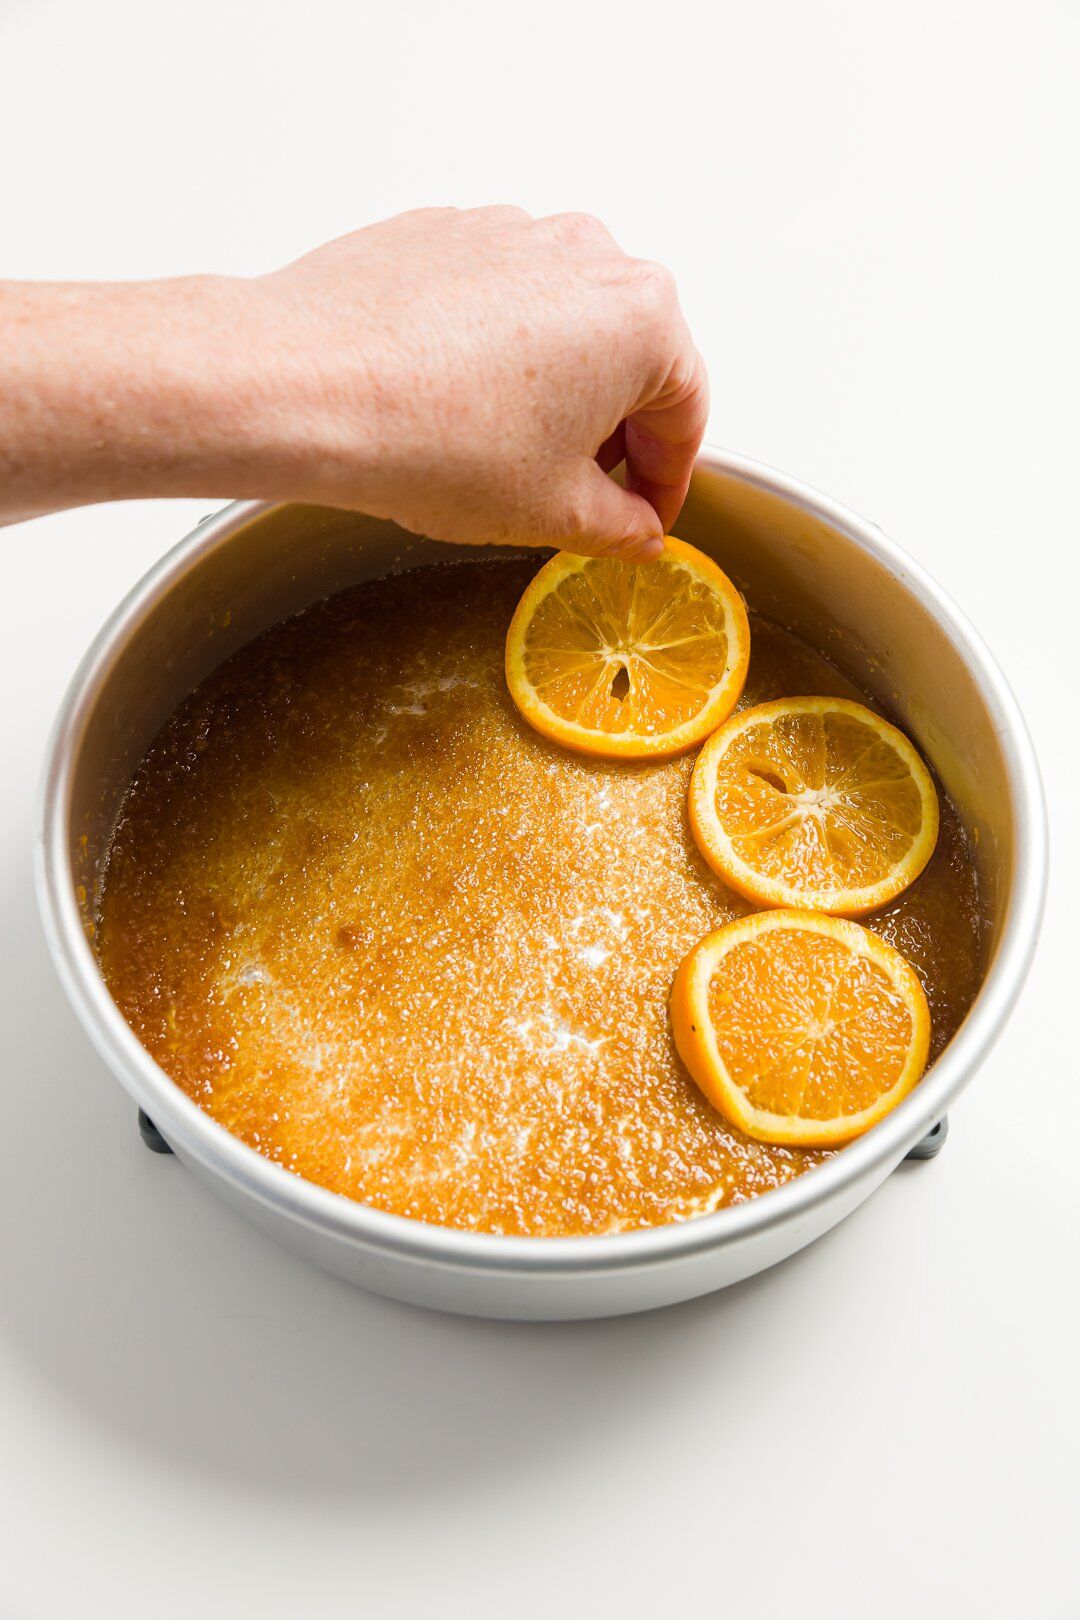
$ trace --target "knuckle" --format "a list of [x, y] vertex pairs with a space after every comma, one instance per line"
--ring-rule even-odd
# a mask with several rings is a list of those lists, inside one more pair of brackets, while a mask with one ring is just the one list
[[531, 217], [527, 210], [517, 205], [509, 204], [494, 204], [475, 210], [476, 216], [494, 223], [524, 223], [529, 221]]
[[595, 526], [590, 504], [582, 495], [573, 492], [562, 503], [555, 528], [565, 536], [582, 539], [591, 533]]
[[585, 554], [599, 557], [620, 554], [635, 531], [634, 514], [609, 511], [606, 506], [600, 510], [588, 490], [571, 491], [552, 514], [553, 521], [548, 533], [549, 541]]
[[671, 403], [683, 403], [688, 409], [688, 417], [696, 418], [706, 413], [708, 405], [708, 386], [704, 369], [695, 350], [683, 348], [669, 360], [660, 392], [665, 400]]
[[[392, 225], [411, 228], [436, 225], [448, 225], [454, 220], [460, 217], [461, 211], [453, 207], [430, 206], [408, 209], [379, 224]], [[379, 226], [369, 227], [378, 230]]]
[[584, 243], [610, 240], [610, 235], [603, 223], [595, 216], [582, 212], [569, 212], [552, 216], [551, 224], [557, 235], [567, 241]]
[[557, 500], [551, 502], [546, 513], [548, 537], [552, 543], [562, 543], [568, 539], [593, 551], [599, 539], [596, 507], [592, 493], [586, 480], [573, 477], [567, 481]]
[[678, 302], [674, 275], [668, 268], [658, 262], [649, 260], [635, 260], [634, 264], [633, 281], [635, 288], [644, 299], [666, 310]]

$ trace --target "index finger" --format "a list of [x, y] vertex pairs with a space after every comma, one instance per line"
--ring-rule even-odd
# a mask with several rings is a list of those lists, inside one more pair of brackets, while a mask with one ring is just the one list
[[706, 430], [709, 402], [708, 378], [702, 358], [687, 338], [688, 350], [655, 397], [640, 404], [625, 422], [626, 487], [645, 498], [655, 510], [666, 532], [672, 528], [685, 498], [696, 457]]

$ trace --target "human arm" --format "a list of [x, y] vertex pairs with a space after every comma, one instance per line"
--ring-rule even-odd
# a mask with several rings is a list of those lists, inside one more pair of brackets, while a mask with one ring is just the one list
[[[7, 520], [86, 502], [163, 494], [303, 500], [364, 510], [441, 539], [563, 545], [570, 550], [638, 556], [654, 553], [682, 503], [707, 411], [707, 383], [666, 270], [625, 256], [598, 221], [575, 214], [534, 221], [519, 209], [418, 210], [340, 238], [277, 272], [249, 279], [207, 276], [128, 284], [0, 284], [3, 386], [0, 392], [0, 516]], [[603, 475], [626, 456], [626, 491]]]

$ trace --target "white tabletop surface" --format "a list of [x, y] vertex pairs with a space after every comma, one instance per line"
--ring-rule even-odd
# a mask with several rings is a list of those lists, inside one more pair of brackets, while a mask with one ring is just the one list
[[32, 802], [48, 724], [81, 649], [126, 587], [213, 502], [175, 502], [77, 511], [2, 533], [5, 598], [1, 643], [5, 773], [0, 802], [4, 1064], [0, 1189], [0, 1620], [318, 1614], [499, 1617], [718, 1614], [863, 1620], [1050, 1620], [1080, 1614], [1076, 1552], [1078, 1135], [1077, 836], [1077, 315], [1076, 173], [1080, 13], [1070, 0], [813, 4], [364, 4], [10, 0], [0, 8], [0, 270], [29, 277], [134, 277], [206, 269], [254, 273], [352, 226], [422, 202], [518, 201], [538, 213], [577, 207], [601, 214], [628, 248], [671, 264], [714, 383], [711, 438], [800, 475], [881, 523], [957, 596], [1003, 660], [1040, 746], [1057, 842], [1049, 915], [1034, 973], [1006, 1034], [957, 1109], [940, 1159], [902, 1170], [852, 1218], [807, 1253], [726, 1293], [643, 1318], [530, 1328], [437, 1317], [365, 1295], [297, 1263], [215, 1203], [179, 1166], [140, 1147], [132, 1105], [89, 1049], [56, 983], [36, 922], [30, 867]]

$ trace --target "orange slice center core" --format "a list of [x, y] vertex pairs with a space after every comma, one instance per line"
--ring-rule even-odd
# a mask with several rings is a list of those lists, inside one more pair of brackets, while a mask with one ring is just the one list
[[715, 810], [737, 856], [763, 876], [810, 886], [856, 888], [871, 885], [902, 860], [921, 827], [922, 807], [918, 788], [900, 754], [866, 725], [846, 714], [795, 713], [748, 727], [735, 738], [718, 765]]

